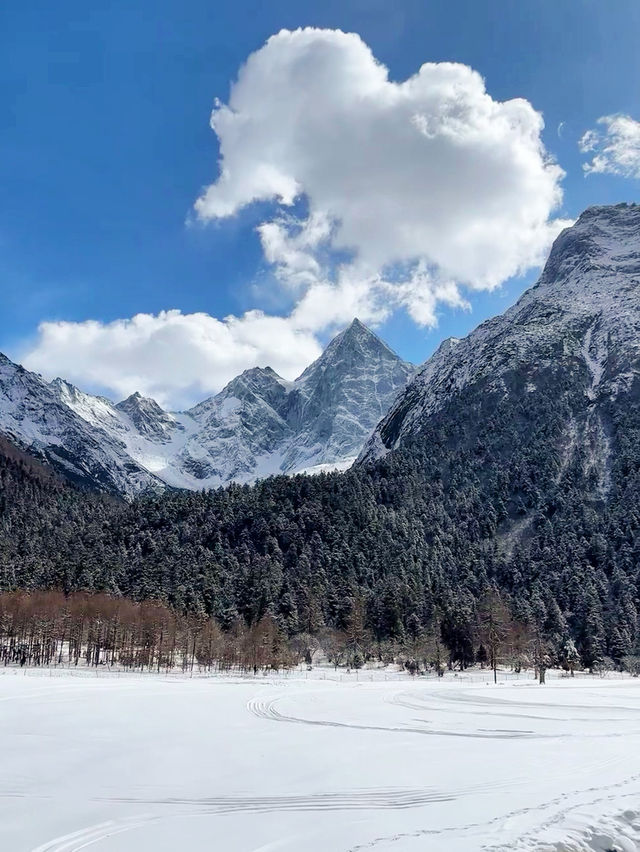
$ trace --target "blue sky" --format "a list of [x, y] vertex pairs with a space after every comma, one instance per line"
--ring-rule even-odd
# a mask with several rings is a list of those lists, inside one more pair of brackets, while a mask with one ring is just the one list
[[[309, 2], [201, 2], [197, 0], [141, 2], [7, 2], [0, 9], [0, 94], [4, 108], [0, 117], [0, 270], [1, 276], [0, 349], [17, 358], [37, 344], [37, 327], [42, 321], [108, 322], [170, 309], [222, 317], [256, 308], [285, 315], [296, 298], [278, 285], [255, 230], [270, 215], [267, 202], [254, 203], [207, 223], [187, 223], [197, 197], [217, 178], [218, 141], [208, 122], [215, 96], [226, 104], [240, 65], [280, 28], [310, 26], [355, 32], [389, 70], [390, 81], [403, 82], [425, 62], [460, 62], [471, 67], [485, 78], [487, 92], [495, 102], [523, 97], [544, 116], [543, 145], [565, 171], [562, 202], [554, 217], [574, 218], [586, 205], [638, 200], [638, 180], [613, 174], [583, 174], [589, 155], [579, 151], [578, 140], [603, 116], [621, 113], [640, 120], [640, 5], [634, 0], [618, 0], [614, 5], [584, 0], [512, 0], [415, 2], [365, 0]], [[472, 310], [437, 305], [438, 327], [419, 325], [400, 306], [380, 325], [378, 331], [404, 358], [421, 363], [444, 336], [465, 334], [483, 319], [505, 309], [537, 274], [533, 270], [493, 291], [464, 292]], [[104, 376], [77, 371], [86, 386], [114, 391]], [[313, 332], [322, 343], [336, 329], [329, 325]]]

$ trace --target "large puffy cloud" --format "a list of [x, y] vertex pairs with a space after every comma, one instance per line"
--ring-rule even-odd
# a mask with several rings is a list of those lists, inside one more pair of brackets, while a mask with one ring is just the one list
[[624, 114], [602, 116], [598, 121], [599, 129], [587, 131], [580, 140], [579, 145], [582, 152], [594, 154], [591, 161], [583, 166], [586, 173], [607, 173], [634, 178], [640, 178], [640, 122]]
[[95, 321], [77, 322], [45, 322], [40, 325], [38, 340], [22, 360], [28, 368], [42, 371], [50, 378], [61, 375], [83, 387], [100, 387], [117, 398], [139, 391], [158, 400], [161, 404], [175, 408], [185, 407], [220, 389], [232, 378], [245, 369], [256, 365], [270, 366], [286, 378], [293, 379], [321, 352], [314, 335], [295, 327], [285, 318], [268, 316], [259, 311], [251, 311], [240, 317], [228, 317], [223, 322], [203, 313], [183, 314], [175, 309], [156, 315], [138, 314], [131, 319], [102, 323]]
[[[203, 220], [227, 218], [254, 201], [274, 200], [279, 209], [275, 217], [259, 228], [265, 256], [285, 283], [300, 290], [297, 316], [309, 314], [305, 302], [313, 302], [318, 328], [330, 315], [340, 321], [349, 318], [336, 301], [351, 305], [357, 290], [362, 315], [375, 319], [403, 304], [420, 324], [434, 324], [437, 302], [462, 303], [457, 287], [490, 288], [542, 261], [552, 239], [566, 223], [551, 218], [561, 199], [562, 170], [547, 155], [541, 142], [542, 118], [525, 99], [496, 102], [486, 91], [482, 78], [467, 65], [429, 62], [405, 82], [394, 82], [358, 35], [309, 28], [278, 33], [248, 59], [232, 88], [228, 105], [217, 102], [210, 121], [220, 143], [220, 175], [196, 202], [197, 213]], [[307, 204], [309, 216], [299, 222], [285, 212], [301, 197]], [[331, 264], [331, 249], [341, 253], [342, 264]], [[333, 303], [318, 311], [319, 303], [328, 300]]]

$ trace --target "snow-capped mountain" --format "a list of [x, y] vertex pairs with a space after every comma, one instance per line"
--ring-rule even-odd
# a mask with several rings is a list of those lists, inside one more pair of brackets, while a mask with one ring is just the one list
[[434, 415], [479, 389], [486, 394], [497, 391], [516, 400], [523, 394], [548, 393], [551, 380], [559, 399], [570, 390], [580, 400], [566, 424], [566, 452], [577, 446], [584, 448], [592, 462], [602, 490], [606, 491], [609, 445], [606, 403], [629, 391], [640, 378], [640, 205], [623, 205], [590, 208], [556, 239], [540, 280], [502, 315], [483, 323], [465, 339], [446, 339], [434, 355], [424, 364], [378, 426], [361, 453], [358, 463], [367, 463], [417, 438]]
[[179, 455], [178, 464], [183, 474], [216, 484], [232, 480], [247, 481], [270, 474], [348, 467], [379, 420], [413, 372], [413, 367], [403, 361], [357, 319], [330, 343], [324, 353], [293, 382], [286, 382], [269, 367], [249, 369], [233, 380], [217, 395], [186, 412], [199, 426], [187, 439]]
[[184, 413], [167, 413], [154, 401], [136, 393], [119, 403], [83, 392], [61, 378], [48, 382], [3, 358], [0, 362], [0, 431], [82, 481], [130, 497], [150, 487], [210, 488], [232, 481], [247, 482], [272, 474], [348, 467], [381, 417], [414, 371], [359, 321], [355, 321], [332, 341], [320, 358], [292, 383], [285, 380], [268, 367], [249, 369], [234, 379], [219, 393]]
[[296, 382], [288, 401], [288, 420], [297, 433], [297, 439], [287, 452], [285, 459], [285, 469], [300, 469], [355, 457], [392, 402], [414, 372], [413, 366], [402, 361], [378, 338], [356, 319], [349, 327], [331, 342], [321, 357], [306, 369]]
[[184, 429], [175, 416], [164, 411], [155, 400], [143, 397], [139, 392], [135, 392], [126, 399], [122, 401], [115, 406], [119, 411], [127, 415], [135, 430], [142, 436], [160, 443], [171, 441], [175, 431]]
[[[80, 392], [65, 383], [57, 382], [50, 385], [38, 375], [30, 372], [0, 354], [0, 431], [20, 446], [43, 458], [70, 478], [80, 483], [129, 497], [149, 488], [162, 485], [158, 479], [135, 461], [126, 451], [124, 444], [107, 431], [79, 416], [61, 397], [65, 394], [80, 396]], [[94, 409], [109, 411], [110, 403], [92, 397]]]

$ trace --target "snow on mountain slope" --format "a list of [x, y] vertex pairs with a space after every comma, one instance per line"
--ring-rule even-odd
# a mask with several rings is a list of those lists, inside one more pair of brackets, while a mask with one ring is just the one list
[[606, 455], [606, 433], [598, 403], [628, 389], [640, 372], [640, 205], [623, 205], [589, 208], [555, 242], [539, 282], [522, 296], [518, 302], [501, 316], [486, 321], [463, 340], [447, 339], [421, 368], [385, 416], [360, 454], [358, 464], [375, 460], [419, 433], [427, 420], [465, 390], [474, 386], [507, 390], [504, 377], [518, 371], [526, 381], [526, 392], [535, 393], [537, 375], [551, 365], [563, 369], [567, 381], [581, 383], [586, 403], [583, 432], [579, 438], [599, 445], [599, 452]]
[[121, 412], [127, 415], [129, 419], [139, 434], [152, 440], [164, 443], [171, 441], [176, 430], [184, 430], [184, 426], [178, 421], [174, 415], [165, 412], [154, 399], [146, 398], [137, 392], [114, 406]]
[[[219, 393], [183, 413], [167, 413], [155, 401], [136, 394], [117, 404], [82, 391], [60, 378], [49, 383], [4, 359], [6, 380], [0, 387], [0, 429], [26, 447], [56, 459], [68, 451], [73, 459], [71, 473], [90, 482], [96, 465], [96, 485], [131, 497], [153, 484], [195, 489], [221, 486], [231, 481], [250, 482], [270, 474], [342, 469], [350, 465], [378, 421], [414, 371], [356, 319], [294, 383], [284, 380], [269, 367], [249, 369], [234, 379]], [[29, 394], [19, 393], [20, 379], [29, 385]]]
[[178, 459], [179, 468], [196, 481], [206, 481], [208, 485], [219, 485], [229, 481], [247, 482], [260, 477], [282, 472], [282, 448], [294, 439], [294, 432], [285, 417], [286, 401], [292, 385], [280, 377], [270, 367], [248, 369], [233, 380], [216, 396], [206, 400], [186, 413], [198, 423], [198, 430], [191, 435]]
[[115, 405], [106, 398], [85, 393], [64, 380], [57, 378], [50, 385], [60, 401], [70, 408], [92, 428], [104, 432], [138, 465], [153, 475], [154, 481], [162, 486], [167, 485], [175, 487], [195, 487], [174, 468], [174, 461], [188, 437], [198, 426], [188, 415], [167, 413], [153, 400], [134, 394], [122, 402]]
[[[61, 389], [61, 383], [50, 385], [38, 375], [30, 372], [0, 354], [0, 432], [25, 449], [42, 458], [73, 480], [106, 491], [130, 497], [147, 489], [161, 484], [152, 474], [134, 461], [123, 444], [96, 422], [91, 425], [62, 400], [61, 395], [71, 392], [70, 387]], [[92, 397], [94, 410], [101, 405], [109, 405], [105, 401]]]

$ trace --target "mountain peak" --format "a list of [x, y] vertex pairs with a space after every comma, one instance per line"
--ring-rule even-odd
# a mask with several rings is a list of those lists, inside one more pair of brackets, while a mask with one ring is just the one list
[[146, 418], [163, 419], [169, 416], [154, 399], [143, 396], [140, 392], [136, 391], [123, 400], [116, 404], [115, 408], [129, 415], [138, 426], [137, 419], [141, 417]]
[[324, 371], [330, 366], [335, 366], [345, 362], [352, 368], [359, 364], [371, 363], [372, 360], [387, 362], [391, 364], [403, 364], [409, 371], [413, 368], [405, 362], [385, 343], [372, 331], [358, 319], [354, 318], [350, 324], [332, 339], [320, 357], [314, 362], [296, 379], [296, 383], [306, 383], [320, 371]]
[[116, 407], [122, 410], [126, 410], [133, 406], [149, 408], [153, 408], [162, 411], [161, 407], [158, 404], [153, 398], [143, 396], [139, 391], [135, 391], [125, 399], [116, 404]]
[[622, 306], [618, 298], [621, 288], [629, 297], [629, 288], [640, 272], [640, 204], [624, 204], [590, 207], [582, 213], [573, 225], [563, 230], [554, 242], [539, 282], [524, 294], [517, 306], [524, 306], [542, 297], [561, 306], [564, 312], [581, 313], [588, 307], [595, 312], [604, 309], [610, 312], [619, 312]]
[[128, 397], [115, 405], [116, 409], [127, 415], [140, 433], [150, 439], [164, 441], [168, 440], [172, 432], [178, 427], [178, 423], [172, 415], [164, 411], [154, 399], [142, 396], [137, 390]]
[[86, 398], [100, 401], [111, 405], [112, 403], [104, 397], [95, 397], [88, 394], [78, 388], [73, 384], [67, 380], [61, 377], [57, 377], [50, 382], [50, 386], [52, 387], [62, 401], [69, 405], [69, 399], [77, 399], [81, 400]]
[[356, 317], [354, 318], [348, 327], [347, 327], [346, 331], [353, 331], [359, 333], [366, 332], [371, 333], [367, 326], [363, 323]]
[[387, 348], [389, 348], [378, 338], [376, 334], [357, 318], [353, 318], [352, 322], [334, 339], [342, 338], [348, 340], [366, 340], [377, 341]]
[[576, 224], [592, 223], [595, 221], [603, 221], [620, 224], [640, 215], [640, 204], [632, 202], [623, 202], [615, 205], [594, 205], [587, 208], [581, 213], [576, 221]]
[[290, 384], [270, 367], [254, 367], [246, 370], [230, 381], [220, 393], [218, 397], [233, 395], [242, 397], [249, 393], [262, 395], [271, 402], [273, 396], [279, 398]]
[[276, 372], [274, 369], [269, 366], [263, 367], [257, 366], [244, 370], [241, 375], [242, 376], [254, 379], [266, 379], [270, 381], [274, 379], [278, 381], [285, 381]]
[[75, 387], [68, 381], [59, 376], [54, 378], [51, 382], [51, 386], [60, 388], [64, 387], [71, 388]]
[[383, 341], [369, 328], [357, 318], [354, 318], [351, 323], [330, 342], [328, 350], [335, 342], [336, 346], [347, 344], [350, 346], [357, 346], [384, 350], [396, 357], [398, 357], [388, 345]]

